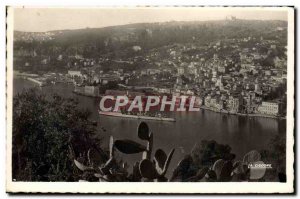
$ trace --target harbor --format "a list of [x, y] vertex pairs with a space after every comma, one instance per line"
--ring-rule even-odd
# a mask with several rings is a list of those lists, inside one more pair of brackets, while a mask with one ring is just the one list
[[[275, 193], [280, 192], [291, 193], [293, 189], [293, 151], [289, 141], [293, 139], [293, 112], [295, 108], [293, 84], [293, 32], [295, 9], [288, 7], [258, 9], [254, 8], [204, 8], [156, 8], [139, 9], [116, 8], [103, 9], [77, 8], [73, 10], [17, 8], [12, 6], [8, 8], [11, 23], [7, 24], [11, 33], [7, 43], [7, 95], [8, 105], [7, 112], [8, 134], [8, 140], [12, 145], [8, 151], [11, 163], [9, 180], [18, 192], [15, 182], [98, 182], [100, 189], [95, 190], [89, 189], [72, 190], [72, 192], [116, 192], [110, 189], [116, 186], [103, 187], [101, 182], [132, 182], [149, 183], [176, 182], [182, 185], [183, 191], [169, 184], [174, 193], [241, 193]], [[222, 186], [219, 182], [235, 182], [261, 183], [256, 187], [244, 185], [246, 189]], [[217, 189], [183, 186], [187, 182], [203, 184], [215, 182]], [[133, 192], [164, 193], [169, 191], [163, 187], [136, 191], [132, 186]], [[267, 182], [277, 182], [278, 186], [269, 191]]]
[[[157, 141], [154, 147], [159, 147], [163, 145], [165, 150], [170, 150], [174, 146], [181, 147], [174, 155], [174, 164], [176, 164], [185, 154], [189, 153], [194, 145], [204, 139], [210, 140], [212, 139], [223, 144], [229, 144], [232, 148], [233, 153], [237, 154], [237, 158], [241, 157], [250, 150], [255, 149], [257, 150], [264, 149], [274, 135], [279, 134], [284, 135], [286, 126], [285, 120], [280, 120], [272, 118], [254, 117], [248, 117], [236, 115], [219, 113], [208, 110], [202, 109], [197, 112], [181, 112], [169, 113], [169, 117], [175, 118], [176, 122], [160, 122], [156, 120], [146, 120], [151, 128]], [[24, 89], [39, 87], [40, 91], [48, 95], [56, 93], [66, 98], [73, 98], [78, 100], [80, 109], [91, 111], [91, 119], [97, 122], [97, 128], [99, 133], [99, 137], [108, 142], [110, 135], [120, 139], [134, 139], [136, 136], [136, 127], [142, 119], [137, 119], [125, 117], [118, 117], [99, 115], [98, 107], [100, 99], [98, 98], [85, 96], [74, 93], [74, 85], [65, 83], [58, 84], [42, 87], [38, 86], [34, 83], [25, 79], [18, 78], [14, 78], [14, 95], [16, 95]], [[135, 162], [137, 157], [123, 157], [130, 162]], [[257, 140], [257, 135], [262, 138]], [[169, 142], [172, 137], [172, 144]], [[171, 167], [176, 165], [172, 164]]]
[[[74, 94], [88, 97], [97, 98], [97, 99], [101, 98], [107, 94], [116, 93], [120, 92], [118, 91], [108, 90], [108, 92], [103, 94], [100, 93], [99, 89], [100, 88], [96, 86], [82, 85], [76, 85], [72, 80], [67, 77], [63, 77], [62, 73], [61, 75], [60, 73], [59, 78], [56, 78], [57, 74], [53, 73], [49, 75], [46, 75], [46, 77], [42, 77], [36, 74], [25, 73], [21, 73], [17, 71], [14, 71], [14, 77], [16, 78], [20, 78], [25, 79], [31, 82], [40, 87], [51, 85], [56, 84], [54, 83], [70, 84], [74, 85], [73, 91], [72, 91]], [[254, 117], [270, 118], [284, 120], [287, 118], [285, 116], [273, 115], [264, 114], [260, 113], [244, 113], [234, 112], [223, 109], [208, 107], [202, 104], [203, 105], [199, 105], [199, 108], [202, 109], [211, 111], [222, 114], [231, 115], [236, 115], [240, 116], [253, 118]], [[137, 94], [144, 95], [143, 93], [130, 91], [131, 92], [127, 92], [130, 87], [123, 87], [127, 89], [128, 90], [122, 90], [122, 95], [128, 95], [128, 93], [132, 93], [135, 95]], [[150, 89], [150, 87], [141, 87], [144, 89]], [[134, 89], [142, 89], [138, 87], [137, 87]]]

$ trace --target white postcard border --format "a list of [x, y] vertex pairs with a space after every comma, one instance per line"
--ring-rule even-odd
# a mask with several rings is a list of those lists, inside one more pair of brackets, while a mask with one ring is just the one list
[[[276, 10], [281, 9], [288, 11], [288, 63], [287, 86], [287, 133], [286, 137], [287, 139], [286, 158], [287, 162], [286, 167], [287, 183], [271, 182], [214, 182], [210, 183], [204, 182], [199, 183], [191, 182], [157, 182], [153, 183], [147, 182], [64, 182], [12, 182], [12, 162], [11, 158], [12, 150], [12, 109], [13, 69], [12, 65], [13, 55], [13, 7], [8, 7], [7, 30], [7, 79], [6, 124], [6, 192], [47, 193], [134, 193], [169, 193], [173, 194], [180, 193], [229, 193], [290, 193], [294, 192], [294, 149], [294, 87], [295, 89], [294, 74], [295, 70], [294, 63], [294, 9], [287, 7], [249, 7], [252, 9], [266, 9]], [[202, 7], [201, 9], [214, 8], [212, 7]], [[152, 9], [148, 7], [143, 9]], [[223, 8], [218, 6], [218, 9]], [[231, 9], [229, 6], [227, 9]]]

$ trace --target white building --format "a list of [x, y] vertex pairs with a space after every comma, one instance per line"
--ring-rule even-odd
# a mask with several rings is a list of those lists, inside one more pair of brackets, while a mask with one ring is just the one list
[[237, 113], [239, 109], [239, 99], [237, 98], [232, 97], [234, 96], [230, 96], [228, 100], [228, 107], [229, 111], [233, 113]]
[[68, 75], [72, 76], [70, 77], [75, 77], [76, 76], [81, 77], [82, 75], [81, 71], [75, 71], [69, 70], [68, 73]]
[[208, 96], [206, 96], [204, 100], [204, 104], [206, 107], [210, 107], [211, 97], [209, 94]]
[[157, 91], [160, 93], [164, 93], [171, 94], [171, 89], [169, 88], [157, 88]]
[[273, 115], [277, 115], [279, 112], [279, 104], [275, 102], [262, 102], [262, 103], [258, 108], [258, 112], [262, 114]]
[[185, 71], [183, 67], [179, 67], [178, 70], [178, 75], [183, 75]]
[[224, 66], [218, 66], [218, 72], [221, 73], [225, 73], [226, 70]]
[[200, 97], [196, 96], [195, 98], [194, 107], [198, 108], [201, 107], [202, 103], [202, 99]]

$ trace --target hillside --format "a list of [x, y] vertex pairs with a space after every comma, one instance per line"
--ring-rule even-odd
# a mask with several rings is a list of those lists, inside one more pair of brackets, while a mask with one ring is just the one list
[[[54, 55], [58, 54], [69, 55], [80, 54], [86, 57], [97, 57], [109, 53], [113, 53], [124, 50], [135, 45], [139, 46], [144, 50], [160, 47], [175, 43], [191, 43], [206, 44], [212, 41], [229, 38], [262, 37], [266, 39], [274, 39], [275, 35], [273, 34], [279, 26], [286, 30], [287, 22], [283, 21], [269, 21], [247, 20], [222, 20], [220, 21], [205, 21], [183, 22], [146, 23], [140, 24], [133, 24], [100, 28], [89, 28], [73, 30], [61, 30], [38, 33], [34, 33], [15, 31], [14, 36], [15, 41], [14, 46], [15, 50], [23, 49], [28, 50], [34, 50], [39, 54], [43, 54]], [[282, 31], [282, 34], [286, 34], [286, 31]], [[283, 36], [278, 38], [287, 38]]]

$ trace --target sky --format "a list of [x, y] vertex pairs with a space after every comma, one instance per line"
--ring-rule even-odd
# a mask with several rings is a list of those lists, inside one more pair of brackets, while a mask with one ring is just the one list
[[196, 21], [217, 20], [224, 19], [228, 16], [234, 16], [240, 19], [271, 20], [283, 20], [287, 21], [287, 11], [283, 9], [274, 7], [274, 8], [228, 8], [217, 7], [213, 8], [195, 7], [161, 7], [151, 8], [141, 7], [139, 8], [135, 7], [119, 8], [121, 7], [109, 8], [102, 8], [98, 7], [88, 8], [46, 8], [27, 7], [23, 8], [14, 8], [13, 11], [14, 30], [33, 32], [41, 32], [55, 30], [90, 28], [97, 28], [109, 26], [120, 25], [135, 23], [148, 23], [155, 22], [178, 21]]

